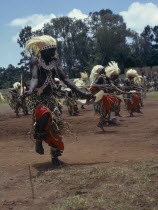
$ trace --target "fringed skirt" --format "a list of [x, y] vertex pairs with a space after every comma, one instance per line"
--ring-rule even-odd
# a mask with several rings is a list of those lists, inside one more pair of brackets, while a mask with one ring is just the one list
[[28, 97], [27, 101], [27, 105], [28, 109], [32, 111], [33, 115], [33, 121], [34, 125], [36, 124], [37, 120], [39, 120], [45, 113], [49, 113], [50, 116], [48, 121], [47, 124], [46, 128], [43, 129], [50, 134], [48, 136], [45, 140], [46, 144], [47, 142], [49, 146], [53, 144], [57, 146], [58, 149], [63, 150], [64, 146], [63, 147], [62, 139], [60, 133], [63, 124], [61, 116], [61, 112], [59, 110], [59, 105], [57, 100], [53, 95], [53, 93], [52, 93], [48, 95], [43, 94], [39, 95], [35, 92], [30, 96]]
[[55, 116], [60, 122], [61, 120], [61, 112], [59, 110], [59, 105], [57, 100], [53, 94], [54, 93], [47, 94], [47, 95], [45, 94], [37, 95], [37, 92], [34, 92], [33, 94], [29, 96], [26, 103], [27, 103], [27, 106], [30, 111], [33, 111], [36, 107], [40, 105], [43, 106], [47, 107]]

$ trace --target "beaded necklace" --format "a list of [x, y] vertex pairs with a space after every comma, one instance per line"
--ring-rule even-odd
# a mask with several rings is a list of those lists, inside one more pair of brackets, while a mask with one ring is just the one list
[[50, 62], [49, 63], [47, 66], [43, 59], [40, 59], [39, 62], [40, 66], [41, 66], [45, 69], [49, 71], [55, 68], [56, 66], [56, 62], [57, 61], [53, 60]]
[[46, 65], [43, 59], [41, 59], [39, 60], [39, 64], [43, 69], [47, 70], [47, 74], [46, 72], [47, 77], [44, 83], [40, 88], [43, 92], [43, 88], [44, 89], [49, 85], [50, 85], [52, 89], [56, 86], [54, 81], [52, 77], [52, 70], [56, 68], [56, 64], [57, 64], [56, 60], [54, 60], [50, 62], [49, 61], [49, 65]]

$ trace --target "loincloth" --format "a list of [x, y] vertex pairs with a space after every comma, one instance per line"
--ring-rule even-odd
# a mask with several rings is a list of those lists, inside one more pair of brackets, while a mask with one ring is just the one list
[[35, 129], [36, 125], [42, 116], [47, 113], [49, 114], [49, 117], [47, 122], [45, 126], [43, 129], [47, 134], [47, 135], [43, 140], [50, 146], [54, 146], [58, 148], [60, 150], [64, 150], [64, 145], [62, 141], [62, 137], [60, 131], [60, 127], [58, 127], [57, 122], [55, 120], [54, 115], [52, 115], [52, 112], [46, 107], [39, 105], [35, 108], [33, 116], [35, 122], [34, 127]]

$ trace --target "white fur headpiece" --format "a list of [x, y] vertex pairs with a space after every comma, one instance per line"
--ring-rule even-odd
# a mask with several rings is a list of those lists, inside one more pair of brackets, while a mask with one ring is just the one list
[[133, 76], [134, 77], [138, 77], [139, 76], [136, 70], [134, 69], [129, 69], [126, 73], [126, 77]]
[[55, 78], [53, 79], [57, 82], [59, 82], [61, 81], [57, 78]]
[[88, 74], [85, 72], [82, 72], [80, 73], [81, 77], [82, 80], [87, 80], [88, 78]]
[[70, 92], [72, 90], [69, 88], [65, 88], [64, 91], [66, 91]]
[[4, 102], [5, 100], [1, 92], [0, 94], [0, 101]]
[[90, 81], [91, 87], [92, 85], [98, 76], [100, 71], [100, 70], [104, 68], [102, 65], [97, 65], [95, 66], [94, 66], [91, 72], [90, 77]]
[[139, 75], [138, 75], [134, 78], [134, 82], [139, 85], [141, 85], [142, 81], [143, 81], [143, 77]]
[[13, 88], [16, 89], [20, 87], [22, 85], [18, 82], [16, 82], [13, 84]]
[[74, 79], [74, 81], [73, 81], [76, 86], [80, 88], [86, 87], [84, 86], [86, 85], [83, 80], [79, 79]]
[[106, 75], [107, 77], [111, 77], [112, 74], [119, 74], [120, 72], [120, 70], [117, 63], [113, 61], [112, 61], [110, 62], [109, 62], [107, 67], [105, 69]]
[[32, 51], [30, 50], [34, 51], [34, 52], [36, 56], [40, 54], [38, 53], [42, 50], [48, 49], [51, 48], [56, 48], [57, 46], [57, 42], [53, 37], [46, 35], [41, 35], [43, 36], [39, 36], [33, 37], [29, 40], [26, 43], [25, 49], [26, 53], [28, 51]]

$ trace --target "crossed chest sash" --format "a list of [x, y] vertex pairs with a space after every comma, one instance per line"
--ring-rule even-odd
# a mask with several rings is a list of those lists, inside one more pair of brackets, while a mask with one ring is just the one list
[[44, 69], [46, 70], [46, 76], [47, 76], [45, 81], [43, 85], [39, 88], [36, 88], [38, 95], [40, 95], [47, 86], [50, 85], [52, 89], [56, 87], [54, 79], [52, 77], [52, 73], [53, 69], [55, 72], [56, 66], [56, 61], [54, 61], [51, 63], [52, 64], [48, 66], [40, 63], [40, 66]]

